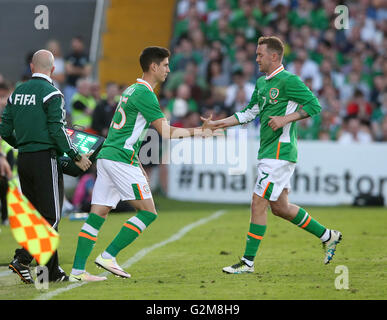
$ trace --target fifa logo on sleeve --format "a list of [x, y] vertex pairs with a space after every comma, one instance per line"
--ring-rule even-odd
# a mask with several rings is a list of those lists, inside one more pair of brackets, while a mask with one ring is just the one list
[[339, 30], [345, 29], [349, 29], [349, 14], [348, 7], [345, 5], [339, 5], [335, 7], [335, 14], [337, 14], [339, 15], [335, 18], [334, 23], [335, 28]]
[[37, 30], [42, 30], [40, 29], [47, 30], [49, 29], [49, 11], [47, 6], [45, 5], [37, 5], [35, 8], [34, 13], [37, 14], [34, 21], [34, 25]]

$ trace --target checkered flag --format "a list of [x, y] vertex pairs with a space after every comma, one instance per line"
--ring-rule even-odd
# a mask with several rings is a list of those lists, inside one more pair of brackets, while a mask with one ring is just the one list
[[9, 212], [9, 220], [12, 232], [13, 235], [17, 242], [30, 253], [40, 265], [45, 265], [49, 260], [58, 247], [59, 241], [59, 235], [56, 231], [40, 214], [22, 193], [18, 189], [15, 183], [11, 183], [7, 195], [7, 200]]

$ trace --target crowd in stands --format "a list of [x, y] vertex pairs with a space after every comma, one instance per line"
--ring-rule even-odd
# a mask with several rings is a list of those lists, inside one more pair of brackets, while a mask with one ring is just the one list
[[[299, 122], [299, 138], [312, 140], [363, 141], [387, 141], [387, 8], [381, 0], [344, 1], [349, 11], [348, 29], [337, 29], [335, 22], [337, 15], [335, 8], [342, 2], [334, 0], [178, 0], [176, 10], [175, 25], [171, 43], [170, 74], [159, 93], [160, 102], [172, 125], [184, 127], [190, 124], [200, 125], [200, 115], [213, 114], [215, 118], [224, 117], [242, 109], [250, 100], [257, 78], [261, 76], [256, 60], [257, 37], [273, 35], [280, 37], [285, 42], [284, 65], [288, 71], [298, 74], [319, 99], [323, 110], [319, 116]], [[73, 37], [66, 56], [56, 40], [47, 43], [47, 47], [55, 56], [54, 84], [64, 92], [68, 123], [82, 126], [105, 137], [120, 93], [132, 81], [122, 85], [111, 82], [101, 89], [98, 82], [90, 80], [92, 68], [82, 37]], [[8, 96], [13, 88], [0, 73], [0, 108], [4, 108]], [[28, 52], [25, 67], [21, 76], [21, 82], [32, 76], [28, 65], [32, 55]], [[253, 127], [259, 128], [259, 119]]]
[[[214, 119], [226, 117], [245, 107], [249, 101], [260, 73], [256, 61], [257, 39], [261, 36], [277, 36], [285, 42], [284, 62], [284, 68], [298, 75], [317, 96], [322, 107], [321, 115], [299, 121], [298, 132], [300, 139], [337, 141], [343, 143], [387, 141], [387, 8], [383, 0], [343, 1], [348, 9], [348, 28], [341, 29], [335, 24], [338, 14], [335, 9], [342, 1], [331, 0], [178, 0], [176, 8], [175, 25], [171, 41], [170, 74], [159, 92], [160, 103], [172, 125], [182, 127], [200, 126], [200, 115], [207, 116], [212, 114]], [[45, 47], [55, 55], [55, 71], [52, 77], [56, 86], [64, 93], [68, 125], [81, 125], [97, 135], [106, 136], [120, 94], [134, 79], [128, 79], [128, 84], [107, 83], [106, 88], [101, 88], [98, 82], [91, 80], [92, 67], [82, 37], [73, 37], [66, 56], [57, 40], [50, 41]], [[18, 84], [10, 84], [0, 71], [0, 112], [5, 106], [9, 95]], [[25, 65], [20, 82], [27, 80], [32, 75], [29, 66], [33, 53], [27, 53]], [[259, 136], [259, 118], [247, 127], [254, 135]], [[90, 189], [92, 174], [81, 182]], [[82, 207], [82, 200], [77, 198], [77, 206]]]
[[[338, 29], [335, 23], [339, 13], [334, 10], [343, 1], [329, 0], [180, 0], [177, 5], [175, 27], [171, 47], [172, 55], [170, 61], [171, 72], [162, 92], [172, 124], [183, 125], [185, 116], [192, 117], [191, 113], [212, 114], [220, 118], [242, 109], [249, 101], [257, 79], [260, 75], [256, 61], [257, 37], [275, 35], [285, 42], [284, 67], [299, 76], [317, 96], [323, 109], [319, 116], [299, 122], [299, 138], [311, 140], [332, 140], [342, 143], [380, 141], [387, 141], [387, 8], [382, 0], [344, 1], [348, 10], [348, 29]], [[259, 134], [259, 121], [255, 121], [255, 133]]]

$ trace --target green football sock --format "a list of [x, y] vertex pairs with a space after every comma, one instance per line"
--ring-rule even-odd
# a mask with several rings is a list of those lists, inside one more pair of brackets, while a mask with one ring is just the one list
[[77, 247], [76, 251], [73, 265], [73, 269], [80, 270], [85, 270], [86, 262], [96, 242], [98, 233], [100, 229], [105, 221], [105, 219], [94, 213], [90, 213], [79, 234]]
[[300, 208], [297, 215], [291, 222], [294, 224], [320, 238], [321, 238], [327, 229], [314, 219], [302, 208]]
[[253, 261], [255, 257], [258, 250], [258, 248], [266, 230], [266, 225], [261, 225], [250, 223], [250, 226], [249, 231], [247, 235], [246, 246], [244, 256], [244, 258], [248, 260]]
[[156, 219], [157, 215], [154, 213], [146, 211], [138, 211], [137, 215], [129, 219], [123, 226], [120, 231], [105, 251], [111, 255], [111, 256], [116, 257], [119, 252], [130, 244]]

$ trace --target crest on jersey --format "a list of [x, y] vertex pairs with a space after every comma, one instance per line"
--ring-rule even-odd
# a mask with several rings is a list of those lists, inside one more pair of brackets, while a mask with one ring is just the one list
[[277, 98], [279, 94], [279, 90], [276, 88], [271, 88], [269, 92], [269, 95], [271, 99], [273, 99]]
[[145, 193], [149, 193], [150, 192], [150, 188], [149, 188], [148, 184], [144, 185], [143, 186], [143, 190]]

